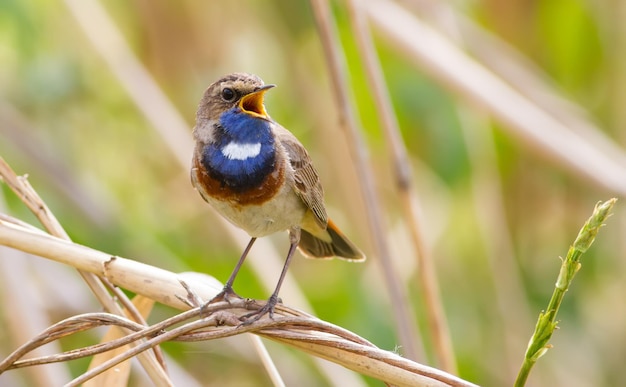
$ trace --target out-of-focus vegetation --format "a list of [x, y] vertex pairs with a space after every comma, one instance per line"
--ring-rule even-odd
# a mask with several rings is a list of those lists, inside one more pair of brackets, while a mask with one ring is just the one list
[[[412, 161], [429, 242], [432, 246], [461, 377], [481, 385], [512, 385], [538, 314], [551, 294], [560, 263], [557, 256], [564, 255], [596, 201], [623, 196], [563, 167], [551, 157], [512, 137], [502, 126], [436, 80], [374, 33], [389, 89]], [[0, 154], [19, 173], [25, 173], [71, 236], [78, 243], [175, 271], [199, 271], [225, 281], [241, 253], [191, 186], [187, 168], [182, 168], [168, 145], [132, 101], [125, 88], [90, 42], [65, 2], [0, 0]], [[343, 230], [370, 255], [366, 264], [296, 259], [290, 268], [318, 316], [357, 333], [383, 348], [394, 350], [398, 344], [388, 298], [365, 222], [364, 210], [331, 91], [320, 42], [308, 2], [292, 0], [211, 2], [183, 1], [108, 1], [104, 5], [134, 52], [192, 128], [196, 106], [206, 86], [224, 74], [239, 70], [254, 73], [279, 86], [267, 94], [266, 106], [271, 116], [298, 136], [310, 152], [324, 184], [328, 211]], [[547, 0], [531, 1], [456, 2], [456, 10], [509, 44], [539, 68], [546, 86], [575, 103], [613, 142], [624, 144], [626, 117], [626, 6], [620, 3]], [[555, 348], [537, 363], [530, 378], [531, 385], [604, 386], [625, 385], [626, 334], [624, 212], [619, 201], [613, 217], [583, 261], [583, 266], [560, 311], [561, 328], [551, 340]], [[349, 65], [352, 86], [371, 155], [392, 244], [421, 328], [425, 326], [414, 258], [402, 223], [388, 155], [349, 26], [344, 2], [332, 2]], [[266, 385], [270, 382], [246, 342], [235, 339], [201, 344], [165, 344], [164, 349], [196, 380], [213, 385]], [[98, 307], [75, 272], [34, 258], [21, 281], [23, 286], [37, 289], [28, 305], [45, 310], [50, 322]], [[289, 385], [323, 385], [328, 383], [305, 355], [270, 344], [277, 365]], [[264, 299], [268, 293], [246, 264], [234, 285], [239, 295]], [[3, 186], [8, 212], [27, 221], [33, 220], [18, 200]], [[0, 329], [0, 358], [22, 343], [14, 332]], [[483, 148], [467, 149], [474, 132], [487, 139]], [[513, 295], [500, 287], [503, 279], [523, 285]], [[286, 253], [287, 237], [278, 234], [270, 239]], [[10, 372], [0, 377], [17, 383], [25, 371]], [[4, 301], [23, 289], [0, 287]], [[9, 318], [13, 308], [0, 307], [0, 322]], [[427, 356], [419, 361], [432, 363], [429, 339], [424, 337]], [[174, 312], [164, 308], [153, 313], [154, 321]], [[501, 272], [500, 259], [513, 263], [508, 272]], [[80, 375], [85, 363], [76, 363], [70, 371]], [[6, 276], [12, 261], [1, 264]], [[289, 293], [282, 293], [283, 302], [290, 304]], [[437, 1], [416, 2], [437, 7]], [[489, 158], [490, 140], [496, 153]]]

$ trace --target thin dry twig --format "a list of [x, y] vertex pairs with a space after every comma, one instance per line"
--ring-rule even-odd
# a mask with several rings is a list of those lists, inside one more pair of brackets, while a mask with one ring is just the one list
[[427, 319], [429, 324], [429, 336], [432, 340], [437, 363], [441, 368], [449, 372], [455, 373], [457, 367], [448, 325], [441, 298], [436, 270], [430, 249], [427, 245], [423, 233], [423, 223], [418, 202], [418, 194], [415, 188], [409, 158], [400, 134], [400, 130], [385, 83], [382, 70], [366, 20], [362, 1], [356, 0], [347, 0], [352, 28], [369, 83], [378, 110], [380, 123], [393, 159], [393, 163], [396, 180], [396, 187], [399, 192], [407, 224], [416, 253], [416, 257], [419, 269], [417, 283], [421, 290], [425, 302]]
[[355, 163], [361, 194], [365, 200], [369, 227], [376, 253], [376, 257], [380, 262], [386, 285], [390, 293], [392, 306], [400, 342], [407, 357], [411, 359], [423, 358], [423, 354], [407, 293], [398, 280], [387, 239], [384, 218], [381, 212], [380, 201], [376, 191], [372, 173], [368, 164], [369, 156], [360, 131], [358, 122], [350, 103], [345, 64], [340, 48], [341, 45], [336, 34], [328, 2], [324, 0], [310, 0], [313, 9], [332, 82], [333, 90], [340, 115], [339, 124], [349, 139], [351, 156]]
[[87, 314], [74, 316], [56, 323], [18, 348], [0, 363], [0, 373], [16, 368], [60, 362], [72, 360], [101, 353], [127, 344], [127, 341], [117, 345], [108, 343], [104, 344], [100, 343], [91, 347], [68, 351], [64, 353], [51, 356], [45, 356], [24, 360], [18, 360], [36, 348], [46, 344], [77, 333], [102, 326], [115, 325], [126, 328], [133, 331], [141, 330], [145, 327], [123, 317], [107, 313], [91, 313]]
[[[278, 304], [275, 319], [265, 318], [246, 326], [240, 325], [240, 318], [252, 308], [255, 309], [263, 306], [251, 300], [240, 299], [232, 301], [200, 306], [172, 317], [147, 328], [127, 319], [106, 313], [92, 313], [73, 317], [62, 321], [51, 327], [17, 350], [0, 364], [0, 373], [9, 369], [71, 360], [109, 351], [142, 339], [148, 339], [131, 349], [107, 361], [70, 382], [68, 386], [78, 385], [114, 366], [150, 348], [169, 340], [194, 341], [218, 339], [248, 332], [257, 334], [296, 346], [326, 347], [354, 355], [372, 357], [385, 365], [396, 367], [409, 373], [400, 377], [393, 375], [387, 382], [406, 386], [409, 379], [412, 384], [425, 385], [424, 380], [432, 379], [428, 385], [449, 385], [470, 386], [471, 384], [428, 367], [418, 366], [386, 351], [381, 351], [369, 342], [346, 330], [315, 318], [307, 314]], [[104, 325], [113, 325], [120, 326], [135, 332], [119, 339], [55, 355], [18, 361], [17, 360], [36, 347], [72, 334]], [[199, 317], [201, 318], [179, 326], [182, 322]], [[329, 351], [320, 351], [327, 355]], [[407, 379], [410, 373], [415, 374]]]

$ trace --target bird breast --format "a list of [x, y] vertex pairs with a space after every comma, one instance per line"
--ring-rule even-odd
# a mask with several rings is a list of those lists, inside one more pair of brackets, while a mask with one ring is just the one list
[[247, 232], [250, 236], [261, 237], [299, 226], [306, 212], [306, 206], [293, 190], [293, 172], [290, 165], [283, 159], [278, 160], [279, 164], [272, 173], [268, 174], [261, 184], [243, 191], [235, 191], [230, 187], [207, 173], [206, 168], [202, 168], [198, 163], [199, 158], [195, 157], [191, 175], [193, 184], [198, 190], [203, 198], [219, 213], [233, 224]]

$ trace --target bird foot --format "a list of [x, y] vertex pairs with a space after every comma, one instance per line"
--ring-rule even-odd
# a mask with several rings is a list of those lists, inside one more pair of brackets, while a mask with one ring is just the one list
[[233, 299], [242, 299], [244, 298], [235, 293], [231, 286], [229, 287], [225, 286], [223, 290], [214, 297], [207, 303], [213, 303], [223, 301], [225, 301], [229, 303]]
[[273, 320], [274, 310], [276, 305], [280, 300], [275, 296], [271, 296], [267, 301], [265, 305], [259, 309], [255, 311], [248, 314], [244, 315], [239, 318], [243, 326], [249, 325], [261, 319], [264, 315], [269, 314], [269, 318]]
[[225, 301], [231, 305], [231, 300], [236, 299], [243, 299], [242, 297], [235, 293], [232, 287], [225, 286], [223, 290], [203, 305], [202, 307], [206, 312], [206, 308], [209, 304]]

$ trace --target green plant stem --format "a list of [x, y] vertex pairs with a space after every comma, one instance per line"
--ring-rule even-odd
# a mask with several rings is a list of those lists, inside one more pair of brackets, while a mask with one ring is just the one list
[[599, 230], [617, 199], [613, 198], [603, 203], [596, 204], [593, 213], [582, 228], [573, 244], [569, 249], [566, 258], [562, 259], [562, 263], [552, 296], [546, 310], [540, 313], [534, 332], [529, 342], [522, 365], [515, 383], [516, 387], [524, 386], [531, 370], [538, 359], [546, 353], [551, 346], [548, 342], [557, 326], [556, 316], [562, 301], [575, 275], [581, 267], [580, 258], [584, 252], [586, 252], [593, 242]]

